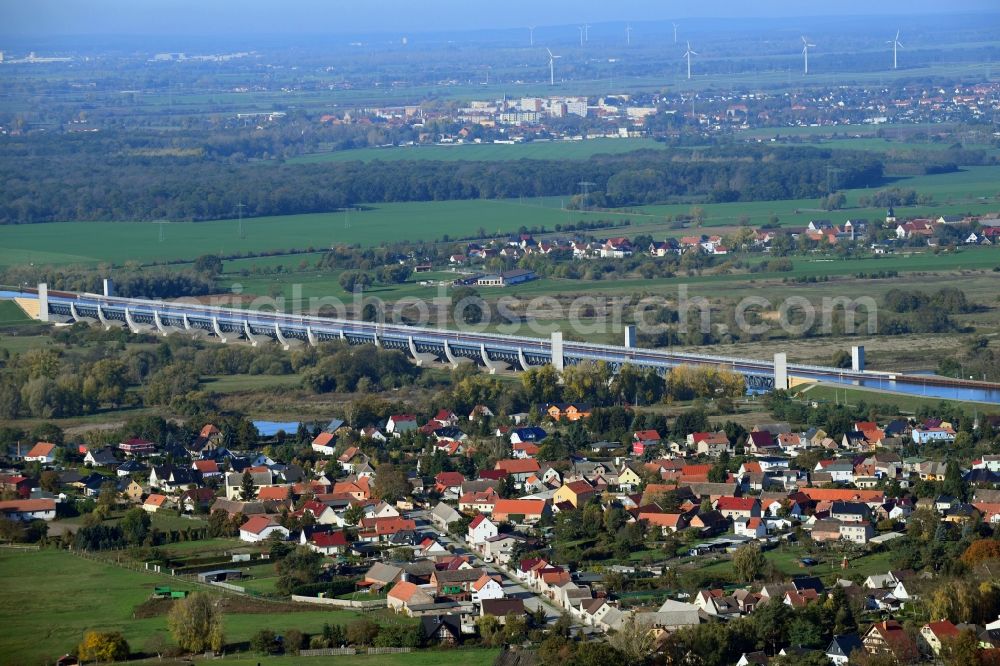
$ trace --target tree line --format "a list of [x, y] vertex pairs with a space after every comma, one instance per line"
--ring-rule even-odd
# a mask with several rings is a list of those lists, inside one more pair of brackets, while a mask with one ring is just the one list
[[565, 161], [551, 160], [443, 162], [432, 161], [358, 162], [323, 164], [219, 164], [199, 156], [171, 155], [152, 158], [112, 152], [104, 153], [87, 146], [77, 152], [63, 150], [51, 155], [30, 154], [0, 164], [0, 178], [6, 183], [0, 203], [0, 225], [75, 220], [213, 220], [233, 217], [237, 200], [245, 203], [247, 215], [256, 216], [325, 212], [363, 203], [531, 197], [575, 194], [581, 181], [592, 181], [601, 198], [593, 203], [618, 206], [656, 202], [681, 197], [695, 197], [718, 201], [745, 201], [816, 197], [827, 194], [829, 167], [837, 168], [837, 188], [878, 186], [884, 167], [877, 155], [862, 152], [828, 151], [810, 148], [718, 147], [683, 154], [643, 151], [621, 155], [598, 155], [587, 160]]

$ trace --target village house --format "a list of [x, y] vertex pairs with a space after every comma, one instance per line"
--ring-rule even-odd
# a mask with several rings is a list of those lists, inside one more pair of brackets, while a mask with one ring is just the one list
[[273, 535], [278, 535], [281, 539], [285, 539], [289, 536], [289, 532], [286, 528], [275, 522], [271, 516], [263, 515], [251, 516], [240, 528], [239, 533], [239, 538], [244, 541], [253, 543], [263, 541], [269, 538]]
[[413, 614], [414, 607], [433, 605], [435, 600], [429, 592], [411, 582], [401, 580], [394, 585], [387, 595], [387, 606], [395, 612], [409, 615]]
[[596, 492], [593, 486], [585, 480], [579, 480], [566, 483], [558, 489], [552, 499], [554, 504], [558, 504], [564, 501], [567, 501], [572, 504], [574, 508], [579, 508], [585, 504], [592, 498], [596, 496]]

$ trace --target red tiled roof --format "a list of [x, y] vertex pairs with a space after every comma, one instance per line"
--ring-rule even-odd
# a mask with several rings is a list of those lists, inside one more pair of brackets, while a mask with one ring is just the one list
[[536, 472], [540, 470], [540, 466], [537, 460], [529, 458], [527, 459], [508, 459], [496, 461], [495, 469], [504, 471], [510, 474], [514, 474]]
[[51, 455], [56, 445], [52, 443], [44, 442], [37, 442], [26, 455], [25, 457], [47, 457]]
[[241, 531], [245, 531], [252, 534], [260, 534], [269, 527], [276, 524], [269, 516], [263, 515], [255, 515], [245, 522], [240, 528]]

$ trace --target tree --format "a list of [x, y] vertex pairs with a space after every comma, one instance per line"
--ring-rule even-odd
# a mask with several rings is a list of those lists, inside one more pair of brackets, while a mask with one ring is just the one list
[[167, 625], [175, 641], [181, 648], [190, 652], [203, 652], [209, 648], [222, 647], [222, 614], [211, 597], [203, 593], [194, 593], [186, 598], [175, 602], [167, 617]]
[[364, 516], [364, 510], [361, 505], [352, 504], [344, 512], [343, 516], [345, 523], [352, 526], [356, 526]]
[[372, 645], [379, 632], [380, 628], [378, 624], [366, 618], [362, 618], [351, 622], [347, 625], [345, 633], [347, 642], [356, 645]]
[[282, 645], [278, 642], [277, 637], [273, 631], [268, 629], [260, 629], [251, 637], [250, 644], [251, 650], [260, 654], [267, 655], [279, 654]]
[[352, 293], [363, 290], [369, 286], [372, 281], [370, 276], [366, 273], [358, 271], [344, 271], [337, 280], [345, 292]]
[[300, 546], [277, 562], [276, 569], [279, 577], [275, 587], [281, 594], [291, 594], [296, 586], [315, 582], [319, 578], [323, 555], [304, 546]]
[[385, 463], [378, 466], [373, 490], [376, 497], [388, 503], [403, 499], [411, 493], [412, 489], [405, 472], [401, 467], [390, 463]]
[[219, 275], [223, 272], [223, 266], [222, 259], [215, 255], [202, 255], [197, 258], [194, 263], [194, 270], [200, 273], [206, 274], [213, 277]]
[[990, 560], [1000, 559], [1000, 541], [992, 539], [980, 539], [970, 544], [961, 557], [961, 561], [971, 568], [985, 561]]
[[739, 581], [744, 582], [751, 582], [762, 573], [767, 563], [766, 559], [756, 543], [751, 543], [740, 547], [734, 554], [732, 559], [733, 569]]
[[654, 638], [648, 627], [641, 625], [632, 613], [617, 631], [608, 636], [608, 642], [612, 648], [623, 655], [629, 664], [640, 664], [645, 663], [652, 653], [654, 648]]
[[248, 467], [244, 472], [242, 477], [240, 494], [243, 501], [252, 501], [256, 496], [257, 492], [253, 477]]
[[976, 666], [983, 663], [979, 645], [979, 639], [974, 631], [966, 629], [953, 638], [942, 641], [941, 658], [946, 666]]
[[91, 631], [86, 633], [83, 640], [78, 647], [78, 659], [82, 662], [86, 661], [103, 662], [116, 662], [128, 659], [130, 652], [129, 644], [120, 632], [107, 632]]
[[141, 508], [135, 507], [126, 512], [120, 523], [122, 534], [127, 543], [131, 545], [135, 545], [143, 543], [148, 533], [151, 522], [150, 514]]
[[546, 365], [531, 369], [521, 374], [521, 381], [528, 401], [534, 404], [543, 404], [557, 401], [559, 396], [559, 373], [550, 363]]
[[489, 647], [494, 647], [501, 644], [503, 637], [503, 628], [500, 624], [498, 618], [493, 615], [487, 614], [480, 617], [476, 620], [476, 626], [483, 644]]

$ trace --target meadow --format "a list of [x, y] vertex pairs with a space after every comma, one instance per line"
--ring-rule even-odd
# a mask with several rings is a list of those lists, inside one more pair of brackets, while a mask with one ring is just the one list
[[[238, 221], [150, 223], [79, 222], [0, 226], [0, 268], [23, 264], [80, 265], [94, 266], [104, 263], [190, 261], [198, 254], [320, 249], [342, 244], [376, 245], [397, 241], [435, 241], [447, 236], [454, 238], [515, 232], [519, 227], [553, 227], [583, 220], [632, 221], [629, 228], [612, 232], [618, 234], [688, 235], [692, 230], [678, 228], [665, 217], [690, 214], [691, 202], [635, 207], [610, 211], [575, 211], [564, 209], [568, 196], [519, 200], [470, 200], [374, 204], [357, 211], [243, 219], [244, 236], [240, 237]], [[890, 184], [935, 197], [931, 205], [897, 208], [897, 217], [954, 214], [979, 214], [1000, 209], [1000, 166], [969, 167], [955, 173], [893, 179]], [[873, 192], [863, 189], [846, 191], [848, 209], [830, 212], [819, 210], [816, 199], [703, 204], [706, 228], [732, 227], [745, 217], [754, 225], [762, 225], [775, 215], [783, 226], [801, 226], [818, 217], [839, 222], [852, 218], [883, 219], [885, 212], [882, 208], [859, 208], [859, 199]]]
[[[0, 578], [5, 582], [0, 588], [0, 620], [4, 629], [0, 636], [0, 650], [4, 664], [29, 665], [51, 663], [57, 657], [71, 650], [88, 630], [121, 630], [134, 651], [141, 651], [144, 645], [154, 634], [166, 632], [166, 616], [160, 615], [136, 619], [132, 610], [149, 598], [155, 586], [165, 584], [180, 590], [205, 589], [200, 586], [183, 582], [178, 579], [126, 569], [60, 551], [19, 551], [1, 550], [0, 555]], [[294, 627], [306, 633], [320, 631], [325, 622], [345, 624], [361, 616], [347, 611], [305, 609], [286, 613], [286, 606], [278, 606], [281, 615], [264, 612], [230, 612], [225, 615], [224, 626], [228, 644], [247, 642], [255, 631], [268, 627], [279, 632]], [[391, 621], [409, 621], [403, 617]]]

